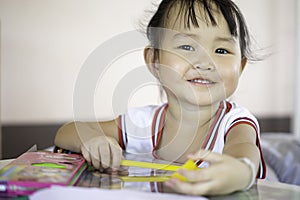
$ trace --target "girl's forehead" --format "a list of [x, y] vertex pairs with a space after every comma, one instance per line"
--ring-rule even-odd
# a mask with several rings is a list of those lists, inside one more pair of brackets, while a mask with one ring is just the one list
[[[224, 28], [224, 25], [229, 31], [229, 28], [227, 22], [224, 17], [222, 13], [217, 7], [215, 4], [211, 4], [210, 10], [209, 14], [207, 11], [201, 3], [194, 3], [193, 8], [187, 7], [182, 8], [182, 7], [183, 6], [178, 3], [173, 6], [170, 9], [167, 13], [165, 17], [165, 28], [169, 29], [178, 30], [184, 30], [188, 31], [189, 29], [200, 28], [208, 28], [213, 26], [221, 28], [221, 27]], [[194, 16], [188, 15], [187, 9], [192, 9], [192, 14], [193, 12]], [[213, 16], [215, 23], [211, 20], [211, 18], [210, 14]]]
[[194, 32], [192, 33], [197, 33], [201, 32], [206, 31], [217, 33], [217, 32], [221, 34], [231, 36], [231, 34], [227, 22], [221, 12], [214, 12], [214, 17], [216, 24], [213, 24], [210, 20], [206, 15], [206, 13], [201, 12], [201, 9], [197, 9], [196, 12], [197, 26], [192, 23], [189, 19], [186, 19], [186, 16], [175, 11], [171, 11], [174, 13], [169, 15], [167, 22], [166, 20], [166, 29], [172, 30], [176, 32], [189, 33]]

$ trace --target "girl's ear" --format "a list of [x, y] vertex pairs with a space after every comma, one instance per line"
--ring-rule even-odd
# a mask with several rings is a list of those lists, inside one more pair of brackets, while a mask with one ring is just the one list
[[144, 58], [145, 62], [147, 65], [148, 69], [157, 79], [159, 78], [158, 67], [158, 63], [157, 59], [155, 55], [155, 51], [153, 47], [149, 46], [147, 46], [146, 48], [145, 46], [144, 53]]
[[243, 57], [241, 61], [241, 74], [245, 68], [245, 67], [247, 63], [247, 58], [245, 57]]

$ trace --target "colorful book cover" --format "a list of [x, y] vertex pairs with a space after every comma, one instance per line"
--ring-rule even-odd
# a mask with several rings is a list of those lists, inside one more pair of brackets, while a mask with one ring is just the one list
[[6, 166], [0, 170], [0, 195], [6, 195], [10, 196], [17, 195], [28, 195], [39, 189], [49, 187], [52, 185], [61, 185], [65, 186], [70, 185], [75, 185], [81, 175], [87, 167], [85, 160], [81, 155], [75, 154], [66, 154], [46, 152], [26, 152]]

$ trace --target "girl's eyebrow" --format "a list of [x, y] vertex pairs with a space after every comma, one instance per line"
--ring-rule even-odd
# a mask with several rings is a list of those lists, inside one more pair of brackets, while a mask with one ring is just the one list
[[228, 37], [224, 36], [226, 37], [216, 37], [215, 41], [226, 42], [232, 43], [236, 43], [237, 41], [237, 39], [233, 37]]
[[[190, 33], [175, 33], [173, 37], [174, 39], [179, 38], [190, 38], [195, 40], [195, 39], [199, 38], [199, 35]], [[218, 42], [223, 42], [236, 43], [237, 41], [238, 40], [234, 37], [223, 36], [219, 36], [214, 39], [214, 40]]]
[[182, 37], [185, 38], [193, 38], [193, 39], [197, 37], [199, 37], [195, 34], [183, 33], [177, 33], [172, 37], [174, 38], [178, 38]]

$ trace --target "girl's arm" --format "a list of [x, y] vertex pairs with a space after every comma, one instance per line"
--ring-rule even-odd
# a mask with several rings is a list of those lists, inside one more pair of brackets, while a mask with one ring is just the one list
[[[184, 176], [190, 181], [186, 182], [183, 182], [177, 179], [172, 179], [165, 183], [175, 191], [182, 193], [194, 195], [217, 195], [226, 194], [247, 188], [252, 181], [252, 179], [256, 177], [256, 173], [259, 165], [260, 155], [259, 149], [256, 145], [256, 134], [255, 130], [252, 126], [245, 124], [239, 124], [232, 128], [228, 134], [223, 154], [214, 153], [209, 151], [201, 150], [194, 154], [189, 156], [189, 159], [198, 160], [202, 160], [208, 162], [209, 166], [200, 170], [179, 170], [179, 173]], [[254, 170], [246, 163], [240, 160], [242, 158], [248, 158], [253, 164]]]
[[227, 136], [227, 139], [224, 148], [223, 153], [231, 156], [237, 158], [241, 158], [245, 157], [249, 159], [254, 164], [256, 173], [258, 170], [261, 155], [259, 150], [256, 144], [257, 136], [255, 129], [251, 126], [247, 124], [240, 124], [231, 129]]
[[66, 124], [59, 129], [56, 135], [54, 142], [56, 146], [75, 152], [82, 153], [86, 160], [90, 163], [96, 168], [101, 170], [109, 167], [118, 168], [120, 164], [122, 155], [122, 150], [119, 144], [118, 133], [118, 129], [117, 120], [110, 120], [112, 121], [100, 122], [73, 122]]
[[106, 136], [111, 137], [118, 141], [118, 129], [117, 120], [110, 120], [112, 121], [100, 122], [71, 122], [66, 124], [59, 128], [55, 137], [54, 144], [59, 147], [75, 152], [80, 153], [82, 144], [86, 142], [92, 138], [99, 136]]

